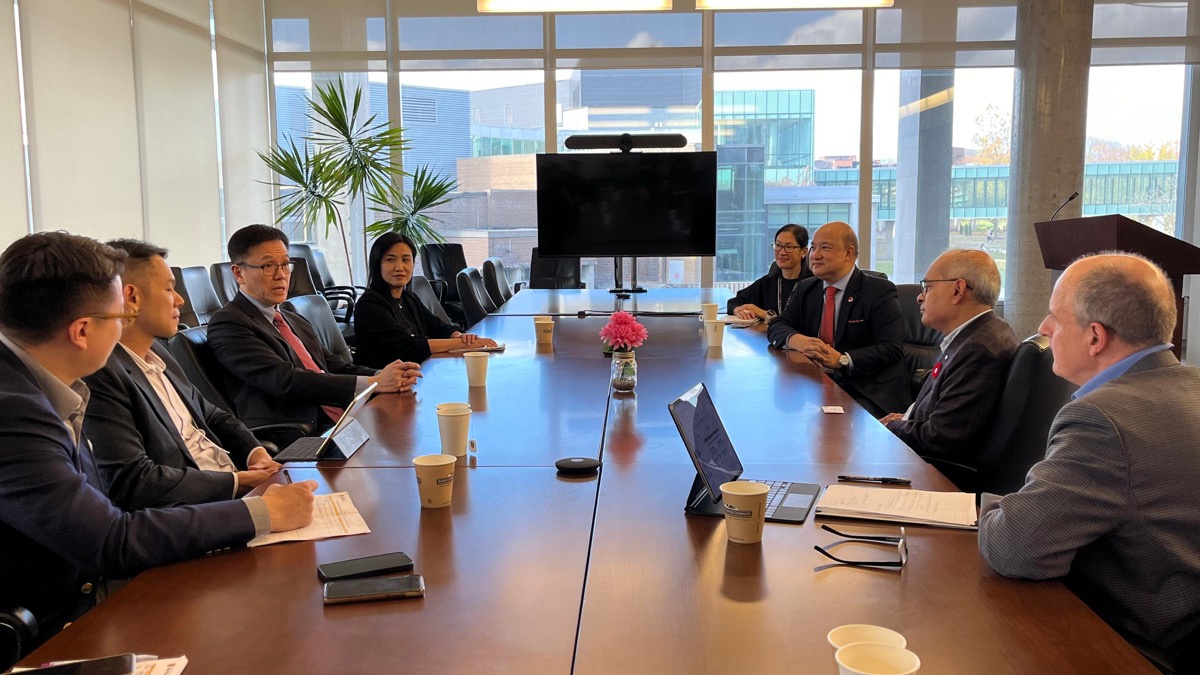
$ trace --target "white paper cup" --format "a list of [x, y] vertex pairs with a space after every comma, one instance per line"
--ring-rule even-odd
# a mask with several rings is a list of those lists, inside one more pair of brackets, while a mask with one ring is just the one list
[[911, 651], [894, 645], [878, 643], [854, 643], [841, 647], [835, 654], [835, 660], [838, 665], [840, 675], [911, 675], [918, 672], [921, 664], [918, 656]]
[[555, 325], [555, 321], [551, 320], [547, 320], [543, 321], [535, 320], [535, 331], [537, 343], [548, 344], [553, 342], [553, 336]]
[[533, 317], [535, 323], [543, 322], [548, 321], [553, 321], [554, 317], [550, 315], [536, 315]]
[[449, 409], [462, 409], [470, 411], [472, 408], [471, 404], [463, 402], [447, 402], [443, 403], [437, 404], [436, 409], [438, 411]]
[[715, 303], [701, 303], [702, 315], [705, 321], [717, 319], [719, 305]]
[[413, 460], [422, 508], [444, 508], [451, 504], [456, 461], [454, 457], [443, 454], [417, 456]]
[[907, 646], [906, 638], [901, 634], [893, 630], [880, 626], [865, 624], [847, 624], [831, 629], [827, 635], [827, 641], [834, 651], [849, 644], [868, 642], [887, 644], [903, 648]]
[[470, 387], [479, 387], [486, 386], [487, 373], [489, 354], [486, 352], [466, 352], [463, 355], [466, 366], [468, 381]]
[[704, 325], [705, 338], [709, 347], [721, 347], [723, 343], [724, 322], [719, 320], [705, 320]]
[[469, 436], [469, 427], [471, 412], [469, 408], [446, 408], [437, 411], [441, 443], [441, 454], [459, 457], [466, 455]]
[[765, 511], [769, 489], [767, 485], [751, 481], [731, 481], [721, 485], [725, 515], [725, 520], [729, 541], [740, 544], [756, 544], [761, 542], [765, 521]]

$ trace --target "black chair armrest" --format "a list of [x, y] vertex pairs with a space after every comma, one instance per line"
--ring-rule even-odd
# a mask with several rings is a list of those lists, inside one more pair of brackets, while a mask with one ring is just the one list
[[428, 279], [429, 282], [439, 302], [444, 302], [447, 285], [444, 280], [432, 279]]
[[976, 468], [941, 458], [921, 455], [923, 459], [933, 466], [960, 489], [965, 492], [973, 493], [977, 492], [978, 472]]
[[270, 453], [273, 447], [268, 447], [268, 443], [274, 447], [275, 452], [286, 447], [299, 438], [313, 434], [314, 426], [310, 424], [297, 422], [289, 423], [276, 423], [252, 427], [248, 428]]
[[0, 671], [6, 671], [19, 661], [37, 642], [39, 631], [38, 623], [33, 614], [24, 608], [12, 607], [0, 611]]
[[514, 294], [520, 291], [526, 286], [528, 282], [521, 281], [514, 284]]

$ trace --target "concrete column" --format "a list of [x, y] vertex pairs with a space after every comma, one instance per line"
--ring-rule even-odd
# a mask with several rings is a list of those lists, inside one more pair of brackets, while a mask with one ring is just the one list
[[[1093, 0], [1018, 0], [1016, 68], [1014, 87], [1011, 176], [1009, 189], [1005, 316], [1021, 338], [1033, 334], [1046, 314], [1052, 285], [1050, 272], [1044, 267], [1033, 223], [1048, 220], [1056, 208], [1074, 192], [1083, 188], [1087, 94], [1093, 15]], [[1059, 219], [1081, 216], [1083, 199], [1077, 199], [1061, 211]]]
[[936, 257], [949, 248], [949, 221], [951, 194], [953, 107], [952, 99], [937, 105], [927, 105], [931, 98], [954, 89], [954, 70], [902, 70], [900, 85], [901, 108], [916, 107], [914, 111], [904, 115], [899, 119], [894, 276], [898, 283], [920, 279]]

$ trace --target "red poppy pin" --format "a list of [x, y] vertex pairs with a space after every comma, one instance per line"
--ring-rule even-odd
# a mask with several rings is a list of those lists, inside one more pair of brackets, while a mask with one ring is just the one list
[[934, 366], [931, 372], [931, 378], [937, 378], [942, 368], [943, 362], [939, 360]]

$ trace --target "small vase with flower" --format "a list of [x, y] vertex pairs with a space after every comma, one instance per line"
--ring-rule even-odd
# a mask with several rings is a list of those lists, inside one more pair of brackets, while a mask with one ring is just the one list
[[628, 392], [633, 390], [637, 383], [637, 366], [634, 349], [641, 346], [648, 335], [647, 329], [629, 313], [624, 311], [618, 311], [612, 315], [608, 324], [601, 330], [599, 334], [606, 346], [605, 351], [611, 353], [613, 360], [611, 374], [611, 381], [614, 392]]

